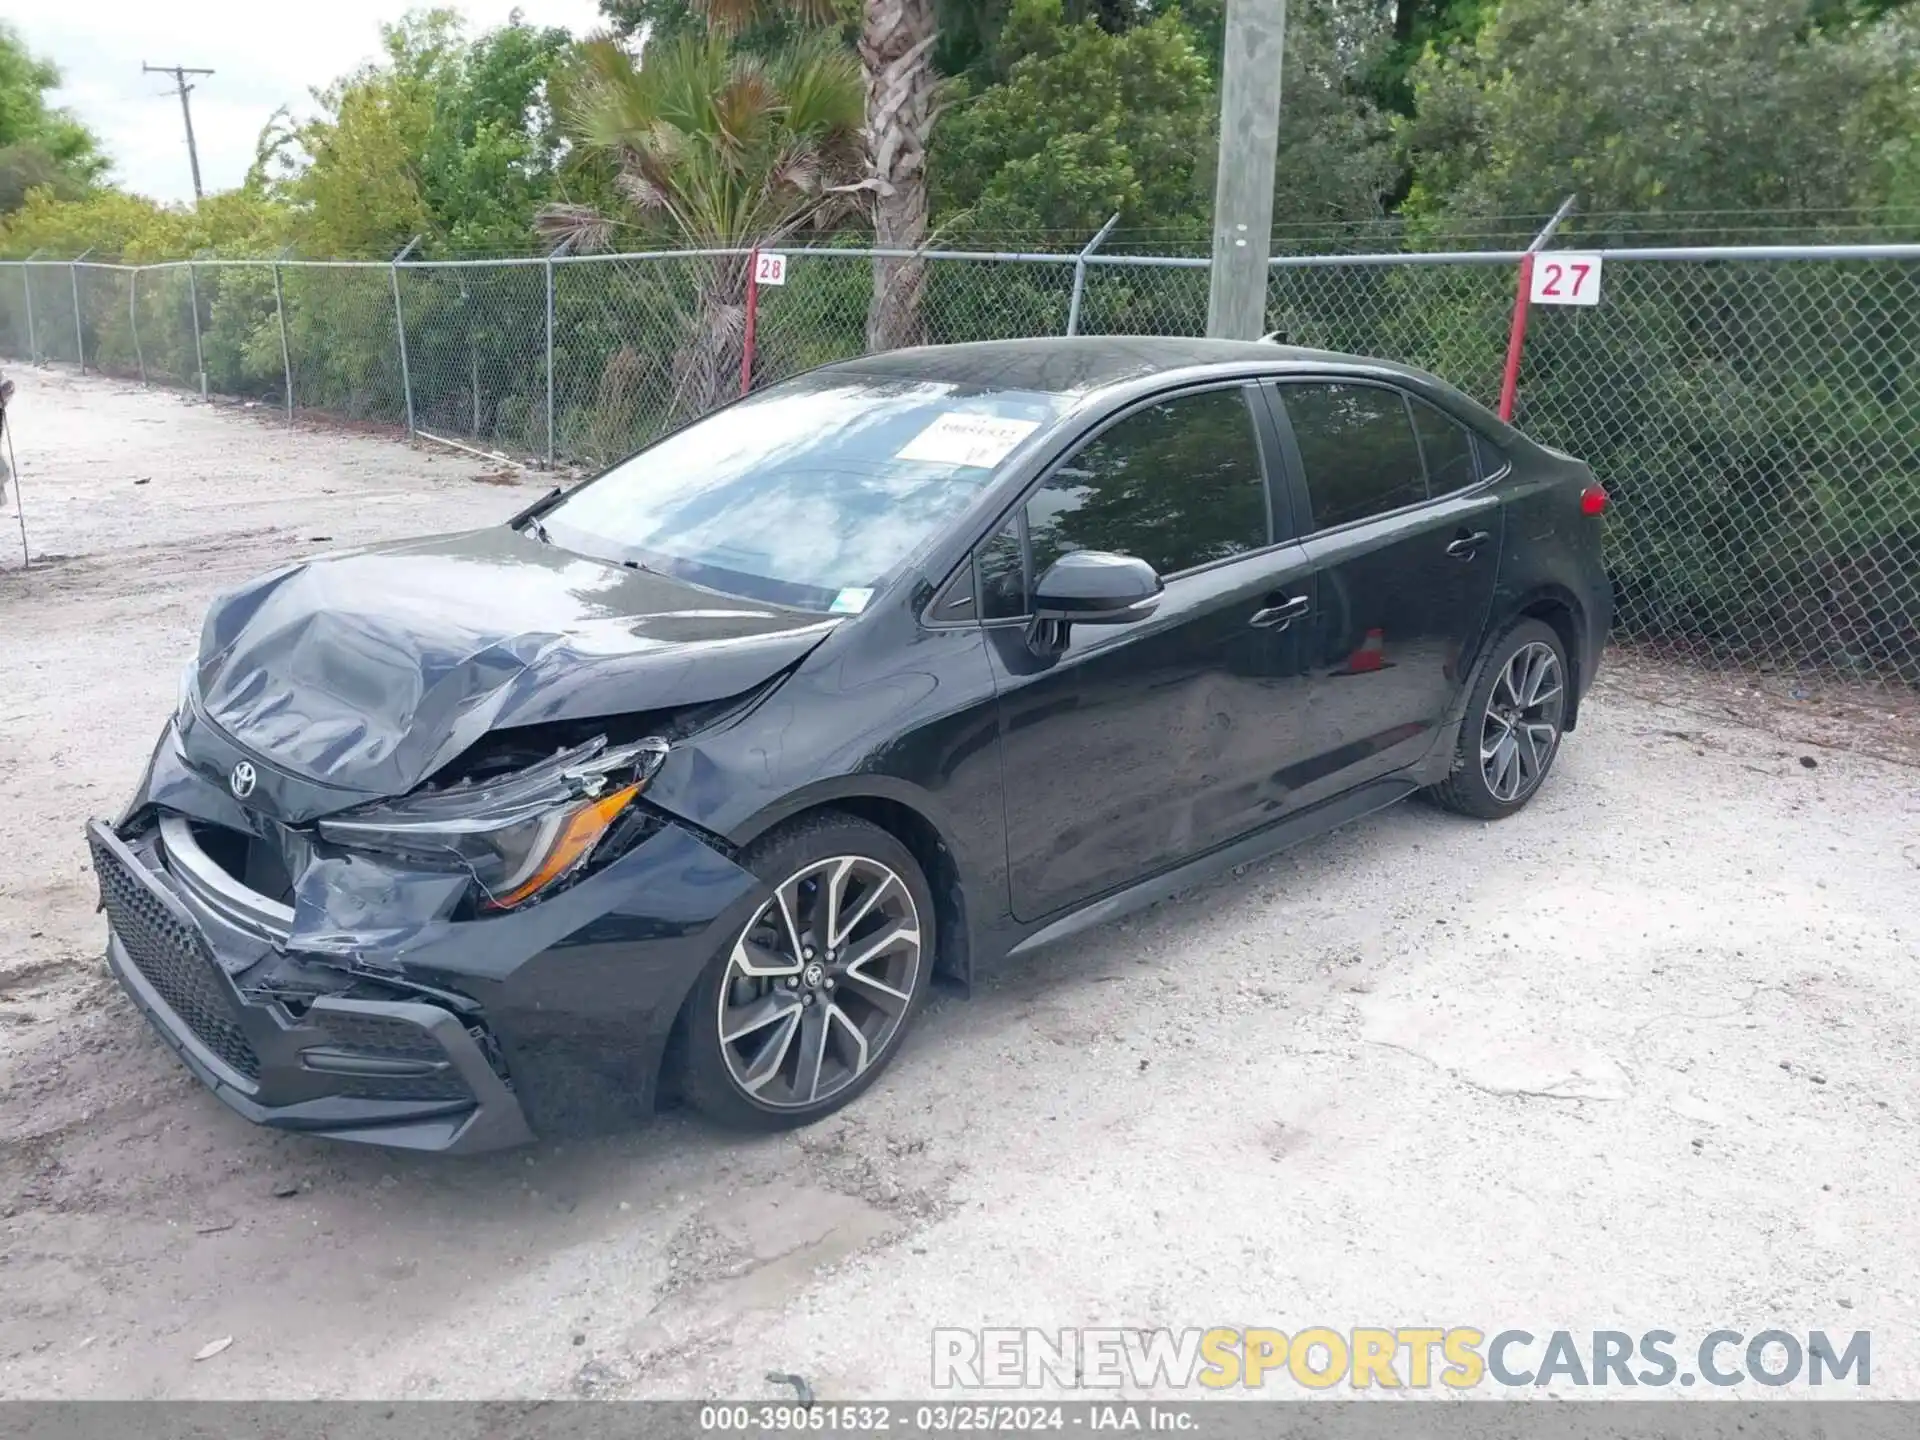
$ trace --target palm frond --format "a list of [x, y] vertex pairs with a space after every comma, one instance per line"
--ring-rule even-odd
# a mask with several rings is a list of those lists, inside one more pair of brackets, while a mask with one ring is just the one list
[[703, 19], [709, 28], [730, 35], [738, 34], [766, 16], [772, 7], [764, 0], [691, 0], [690, 9]]
[[[560, 87], [560, 118], [583, 148], [602, 152], [617, 166], [616, 192], [635, 215], [666, 222], [690, 246], [747, 246], [849, 207], [848, 185], [860, 175], [864, 83], [854, 55], [822, 37], [809, 37], [762, 57], [737, 52], [723, 33], [678, 35], [646, 49], [643, 64], [609, 41], [586, 44]], [[579, 230], [576, 247], [605, 237], [585, 220], [558, 208], [548, 227], [556, 234]]]
[[692, 11], [703, 18], [709, 28], [731, 35], [737, 34], [761, 21], [783, 16], [808, 25], [825, 25], [837, 18], [832, 0], [691, 0]]
[[573, 64], [555, 78], [554, 107], [564, 127], [585, 146], [609, 149], [619, 146], [622, 136], [646, 125], [650, 105], [629, 58], [612, 42], [594, 42], [579, 47]]
[[797, 136], [790, 140], [767, 168], [762, 188], [771, 196], [785, 190], [804, 196], [816, 196], [822, 192], [822, 169], [819, 148], [809, 137]]
[[687, 133], [702, 133], [712, 127], [712, 98], [726, 85], [734, 58], [725, 35], [711, 34], [682, 34], [658, 48], [650, 46], [641, 72], [655, 88], [655, 116]]
[[644, 214], [660, 213], [671, 209], [671, 194], [639, 169], [624, 169], [615, 178], [614, 185], [636, 209]]
[[770, 134], [783, 118], [782, 98], [758, 64], [738, 65], [725, 86], [712, 98], [718, 146], [736, 163], [766, 146]]
[[618, 223], [594, 207], [582, 204], [556, 203], [543, 207], [534, 218], [534, 230], [549, 246], [550, 253], [557, 255], [592, 253], [610, 249]]
[[821, 36], [812, 36], [783, 49], [768, 60], [768, 74], [786, 104], [786, 125], [795, 132], [825, 134], [841, 130], [857, 136], [864, 122], [865, 82], [857, 55]]

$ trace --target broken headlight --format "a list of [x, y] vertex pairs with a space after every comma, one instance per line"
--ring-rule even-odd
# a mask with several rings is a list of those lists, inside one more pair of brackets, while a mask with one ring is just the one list
[[651, 738], [610, 748], [603, 736], [526, 768], [483, 780], [472, 780], [351, 811], [316, 822], [322, 838], [345, 847], [466, 870], [483, 892], [483, 908], [508, 909], [525, 902], [579, 868], [660, 767], [669, 748], [665, 739]]

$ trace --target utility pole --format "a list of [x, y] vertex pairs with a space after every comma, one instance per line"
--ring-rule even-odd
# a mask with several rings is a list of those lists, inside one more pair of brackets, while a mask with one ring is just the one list
[[190, 110], [189, 95], [195, 87], [187, 82], [186, 76], [211, 76], [214, 70], [179, 66], [156, 66], [143, 62], [143, 73], [158, 73], [172, 76], [181, 103], [196, 203], [202, 198], [203, 192]]
[[1226, 22], [1207, 335], [1221, 338], [1256, 339], [1264, 332], [1286, 18], [1286, 0], [1228, 0]]

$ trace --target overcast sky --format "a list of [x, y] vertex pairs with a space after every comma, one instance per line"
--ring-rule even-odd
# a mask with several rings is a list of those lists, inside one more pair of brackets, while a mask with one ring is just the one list
[[[378, 26], [407, 9], [407, 0], [265, 0], [184, 0], [174, 5], [145, 0], [0, 0], [0, 16], [22, 33], [31, 51], [58, 63], [65, 83], [53, 96], [99, 134], [114, 163], [114, 179], [128, 188], [168, 201], [192, 199], [192, 185], [178, 100], [170, 92], [171, 78], [141, 73], [142, 62], [213, 68], [214, 76], [197, 78], [191, 104], [204, 186], [208, 191], [238, 186], [251, 162], [257, 133], [276, 107], [290, 103], [298, 114], [312, 112], [309, 93], [378, 53]], [[581, 35], [603, 23], [594, 0], [522, 0], [518, 7], [530, 24], [561, 25]], [[504, 23], [514, 6], [510, 0], [449, 0], [475, 31]]]

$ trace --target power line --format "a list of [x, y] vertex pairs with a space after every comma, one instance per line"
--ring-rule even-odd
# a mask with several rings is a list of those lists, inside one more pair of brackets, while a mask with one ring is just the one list
[[196, 203], [202, 198], [202, 186], [188, 96], [195, 87], [186, 81], [187, 75], [210, 76], [216, 73], [211, 69], [176, 66], [156, 66], [143, 62], [143, 73], [157, 73], [171, 75], [174, 79], [182, 110]]

